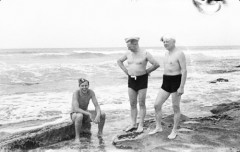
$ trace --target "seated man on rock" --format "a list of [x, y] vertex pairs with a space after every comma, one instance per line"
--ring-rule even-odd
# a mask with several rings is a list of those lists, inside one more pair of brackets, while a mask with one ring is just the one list
[[[98, 124], [98, 132], [97, 136], [100, 137], [102, 136], [103, 129], [105, 122], [105, 113], [102, 112], [96, 98], [95, 94], [93, 90], [89, 89], [89, 81], [85, 79], [81, 78], [78, 80], [79, 84], [79, 89], [74, 92], [73, 94], [72, 101], [72, 105], [71, 118], [74, 124], [75, 128], [75, 142], [80, 142], [80, 133], [83, 122], [84, 123], [93, 121], [91, 122]], [[90, 99], [91, 99], [95, 107], [95, 111], [88, 111], [88, 107]]]

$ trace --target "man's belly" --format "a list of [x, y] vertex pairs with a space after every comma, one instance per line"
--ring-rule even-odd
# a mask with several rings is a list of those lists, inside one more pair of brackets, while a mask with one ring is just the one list
[[181, 72], [180, 68], [176, 67], [167, 67], [167, 65], [164, 69], [164, 74], [167, 75], [177, 75], [181, 74]]
[[146, 66], [132, 65], [128, 67], [128, 74], [134, 76], [138, 76], [146, 74]]

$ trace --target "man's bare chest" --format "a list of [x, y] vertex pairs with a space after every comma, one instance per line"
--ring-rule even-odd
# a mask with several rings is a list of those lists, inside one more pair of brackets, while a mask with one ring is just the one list
[[146, 56], [142, 55], [129, 55], [128, 58], [128, 64], [146, 64], [147, 61]]
[[179, 64], [177, 56], [173, 55], [172, 56], [168, 55], [166, 55], [164, 59], [164, 64], [170, 66], [177, 66]]

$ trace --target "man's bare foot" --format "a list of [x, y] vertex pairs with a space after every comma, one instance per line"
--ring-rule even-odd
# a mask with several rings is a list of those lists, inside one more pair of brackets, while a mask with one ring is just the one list
[[129, 132], [130, 130], [130, 132], [137, 129], [137, 125], [131, 125], [124, 130], [124, 131]]
[[154, 130], [148, 133], [150, 135], [155, 134], [159, 132], [162, 132], [164, 130], [161, 128], [155, 128]]
[[75, 138], [74, 143], [79, 144], [80, 142], [80, 138]]
[[168, 137], [169, 139], [173, 139], [176, 138], [177, 134], [177, 132], [176, 131], [172, 131], [170, 135]]
[[137, 131], [136, 129], [136, 133], [142, 133], [144, 130], [142, 126], [138, 126]]

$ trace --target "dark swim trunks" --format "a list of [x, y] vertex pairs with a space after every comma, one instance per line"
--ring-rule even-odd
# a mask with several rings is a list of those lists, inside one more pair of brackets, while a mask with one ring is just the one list
[[129, 75], [128, 78], [128, 87], [136, 91], [138, 91], [142, 89], [144, 89], [148, 87], [148, 74], [143, 74], [145, 75], [138, 76], [134, 76], [134, 77]]
[[[91, 120], [89, 116], [84, 114], [83, 113], [83, 118], [82, 123], [91, 122]], [[72, 121], [72, 115], [76, 112], [71, 112], [70, 115]]]
[[167, 92], [172, 93], [177, 91], [180, 86], [181, 82], [181, 77], [182, 75], [180, 74], [178, 75], [163, 75], [163, 81], [162, 86], [161, 88]]

